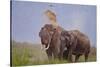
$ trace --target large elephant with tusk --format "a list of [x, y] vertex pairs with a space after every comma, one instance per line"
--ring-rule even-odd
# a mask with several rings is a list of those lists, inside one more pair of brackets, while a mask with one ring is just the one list
[[49, 59], [53, 58], [51, 57], [58, 58], [60, 50], [60, 34], [58, 30], [54, 28], [54, 26], [50, 24], [46, 24], [46, 25], [43, 26], [45, 27], [42, 27], [39, 33], [39, 35], [41, 39], [41, 44], [42, 42], [43, 49], [45, 49], [48, 57]]

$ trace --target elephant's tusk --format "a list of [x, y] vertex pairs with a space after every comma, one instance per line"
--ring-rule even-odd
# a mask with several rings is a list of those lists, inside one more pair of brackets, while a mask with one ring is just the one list
[[47, 50], [48, 49], [50, 45], [48, 43], [48, 46], [44, 49]]
[[[49, 47], [50, 46], [49, 43], [47, 47], [44, 45], [41, 46], [41, 50], [45, 50], [46, 51]], [[46, 47], [46, 48], [45, 49], [45, 47]]]

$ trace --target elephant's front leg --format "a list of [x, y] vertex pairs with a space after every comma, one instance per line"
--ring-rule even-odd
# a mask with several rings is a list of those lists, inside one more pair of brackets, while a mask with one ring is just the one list
[[59, 54], [59, 59], [62, 60], [63, 58], [63, 51], [61, 50]]
[[68, 56], [69, 52], [68, 49], [66, 50], [64, 50], [63, 55], [63, 59], [64, 59], [68, 60]]
[[50, 49], [46, 50], [47, 55], [49, 60], [52, 59], [52, 50], [49, 48]]
[[68, 55], [68, 60], [69, 62], [73, 62], [72, 57], [72, 49], [70, 49]]
[[57, 59], [58, 55], [57, 57], [57, 53], [58, 52], [54, 51], [53, 52], [54, 59]]
[[58, 59], [59, 51], [56, 47], [55, 49], [54, 47], [53, 52], [54, 59]]
[[60, 48], [59, 59], [62, 60], [63, 58], [63, 54], [65, 46], [63, 45], [62, 44]]

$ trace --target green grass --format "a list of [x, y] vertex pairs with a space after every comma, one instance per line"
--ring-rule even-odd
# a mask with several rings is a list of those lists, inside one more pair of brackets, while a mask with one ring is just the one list
[[12, 59], [12, 64], [16, 66], [17, 65], [26, 65], [29, 61], [28, 55], [29, 57], [28, 50], [26, 49], [24, 49], [20, 51], [21, 50], [17, 48], [13, 48]]
[[[89, 62], [97, 61], [96, 60], [96, 56], [89, 56], [88, 61]], [[84, 62], [85, 61], [84, 56], [81, 56], [79, 60], [79, 62]]]
[[[51, 64], [55, 64], [68, 63], [68, 61], [67, 60], [63, 60], [61, 61], [57, 59], [53, 60], [55, 59], [52, 59], [48, 61], [47, 55], [46, 55], [45, 51], [41, 50], [40, 45], [37, 44], [35, 45], [28, 43], [21, 43], [13, 42], [12, 45], [12, 65], [15, 66], [21, 66], [25, 65], [23, 66], [28, 65], [38, 65]], [[89, 62], [96, 61], [96, 49], [92, 48], [91, 51], [90, 55], [89, 56], [88, 62], [89, 60]], [[84, 56], [81, 56], [79, 60], [79, 62], [84, 62], [85, 60], [84, 61]]]

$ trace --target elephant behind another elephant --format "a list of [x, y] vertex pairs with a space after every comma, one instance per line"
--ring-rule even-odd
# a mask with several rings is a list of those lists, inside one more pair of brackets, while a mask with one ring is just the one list
[[[45, 45], [46, 51], [47, 54], [49, 59], [51, 59], [52, 56], [54, 56], [54, 58], [60, 57], [61, 58], [65, 57], [62, 55], [65, 54], [66, 54], [66, 58], [68, 55], [68, 60], [71, 61], [72, 61], [72, 54], [74, 54], [76, 56], [75, 61], [77, 61], [81, 55], [85, 55], [85, 61], [87, 61], [89, 52], [90, 52], [90, 42], [88, 37], [79, 31], [77, 30], [66, 31], [62, 29], [61, 28], [62, 32], [60, 34], [59, 31], [52, 26], [53, 25], [47, 24], [43, 27], [42, 27], [39, 33], [39, 37], [40, 35], [42, 45]], [[67, 50], [65, 53], [64, 50], [66, 47], [67, 49]]]
[[[79, 58], [81, 55], [84, 55], [85, 56], [85, 61], [87, 61], [90, 50], [90, 41], [89, 38], [84, 34], [77, 30], [71, 30], [71, 31], [62, 31], [62, 33], [61, 33], [61, 47], [60, 47], [60, 58], [65, 57], [63, 55], [65, 54], [67, 59], [67, 58], [68, 55], [68, 60], [72, 62], [72, 54], [75, 55], [75, 61], [78, 61]], [[64, 52], [64, 48], [66, 47], [67, 48], [67, 51], [66, 52]], [[63, 53], [65, 53], [63, 54]]]

